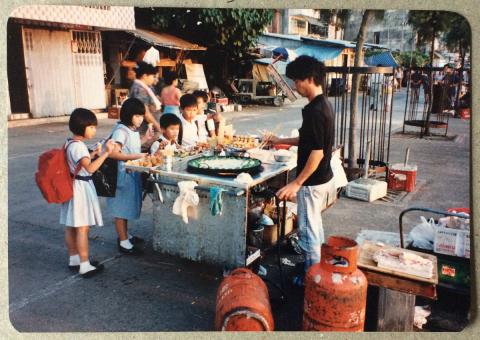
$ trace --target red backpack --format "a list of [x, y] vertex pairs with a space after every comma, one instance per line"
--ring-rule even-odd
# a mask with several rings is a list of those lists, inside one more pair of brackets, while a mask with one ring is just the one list
[[[69, 201], [73, 196], [73, 179], [67, 162], [66, 153], [67, 148], [75, 141], [72, 141], [61, 149], [52, 149], [47, 151], [40, 155], [38, 163], [38, 170], [35, 175], [36, 182], [42, 194], [48, 203], [63, 203]], [[75, 173], [78, 173], [80, 166], [76, 169]]]

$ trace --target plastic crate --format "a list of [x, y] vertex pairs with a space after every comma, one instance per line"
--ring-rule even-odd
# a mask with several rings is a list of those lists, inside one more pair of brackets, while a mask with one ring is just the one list
[[402, 191], [411, 192], [415, 189], [416, 181], [417, 170], [417, 166], [413, 165], [410, 165], [406, 167], [402, 164], [392, 164], [388, 169], [388, 188], [390, 189]]
[[447, 211], [448, 212], [453, 213], [455, 211], [457, 213], [465, 213], [470, 215], [470, 210], [469, 208], [461, 207], [456, 207], [452, 208], [448, 208]]
[[458, 109], [458, 113], [461, 119], [467, 120], [470, 119], [471, 115], [470, 114], [470, 109], [468, 108], [461, 108], [463, 109]]
[[468, 257], [469, 259], [470, 251], [470, 230], [465, 230], [457, 229], [441, 227], [437, 227], [435, 230], [434, 245], [434, 252], [453, 256]]
[[467, 258], [447, 255], [424, 249], [410, 246], [408, 249], [420, 252], [431, 254], [437, 256], [437, 264], [439, 284], [445, 288], [462, 290], [463, 291], [469, 291], [470, 287], [470, 260]]

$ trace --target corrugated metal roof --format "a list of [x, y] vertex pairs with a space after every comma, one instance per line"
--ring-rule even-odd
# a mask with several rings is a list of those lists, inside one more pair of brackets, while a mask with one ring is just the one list
[[318, 39], [306, 37], [302, 37], [301, 39], [306, 43], [324, 46], [334, 46], [346, 48], [354, 48], [356, 47], [355, 43], [350, 42], [350, 41], [335, 39]]
[[344, 49], [344, 47], [323, 46], [313, 45], [304, 45], [295, 50], [295, 53], [299, 56], [303, 55], [307, 55], [315, 58], [321, 61], [324, 61], [334, 59], [340, 55]]
[[[364, 46], [367, 48], [373, 48], [386, 49], [390, 49], [387, 46], [378, 44], [368, 43], [364, 43]], [[357, 42], [352, 42], [355, 43]]]
[[370, 66], [381, 66], [394, 67], [398, 67], [398, 65], [391, 53], [388, 51], [380, 53], [365, 58], [365, 64], [369, 65]]
[[138, 38], [143, 40], [151, 44], [156, 46], [182, 50], [206, 50], [206, 47], [201, 46], [197, 44], [191, 43], [187, 41], [172, 35], [166, 33], [160, 32], [154, 32], [142, 29], [138, 29], [134, 30], [128, 30], [125, 32], [132, 34]]
[[266, 32], [268, 33], [262, 33], [261, 35], [273, 37], [284, 39], [294, 40], [297, 41], [301, 41], [301, 40], [300, 36], [296, 35], [290, 35], [275, 33], [270, 33]]

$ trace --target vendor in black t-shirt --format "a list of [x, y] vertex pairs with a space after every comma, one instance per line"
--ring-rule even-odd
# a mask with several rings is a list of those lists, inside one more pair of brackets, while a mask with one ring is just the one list
[[[334, 115], [332, 106], [323, 92], [322, 85], [325, 79], [325, 65], [312, 57], [301, 56], [287, 65], [286, 76], [294, 81], [297, 92], [302, 96], [308, 98], [309, 102], [302, 111], [302, 125], [299, 131], [299, 137], [293, 138], [284, 138], [270, 137], [271, 144], [277, 144], [281, 143], [293, 145], [298, 145], [297, 176], [295, 180], [282, 188], [277, 193], [278, 199], [293, 199], [296, 195], [297, 203], [299, 244], [304, 253], [305, 259], [305, 264], [304, 268], [306, 272], [310, 266], [320, 261], [320, 248], [324, 240], [324, 235], [321, 215], [321, 211], [326, 202], [328, 193], [333, 190], [333, 174], [330, 163], [334, 138]], [[298, 285], [303, 284], [303, 273], [294, 279], [294, 283]]]

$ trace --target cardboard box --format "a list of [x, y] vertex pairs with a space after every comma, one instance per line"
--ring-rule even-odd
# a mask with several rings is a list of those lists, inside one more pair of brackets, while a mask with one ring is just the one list
[[[271, 246], [271, 245], [275, 245], [277, 242], [277, 224], [275, 224], [271, 226], [265, 226], [264, 228], [263, 239], [264, 245]], [[287, 218], [285, 225], [285, 235], [287, 235], [291, 232], [296, 228], [296, 219], [295, 215], [292, 215], [292, 217]]]

